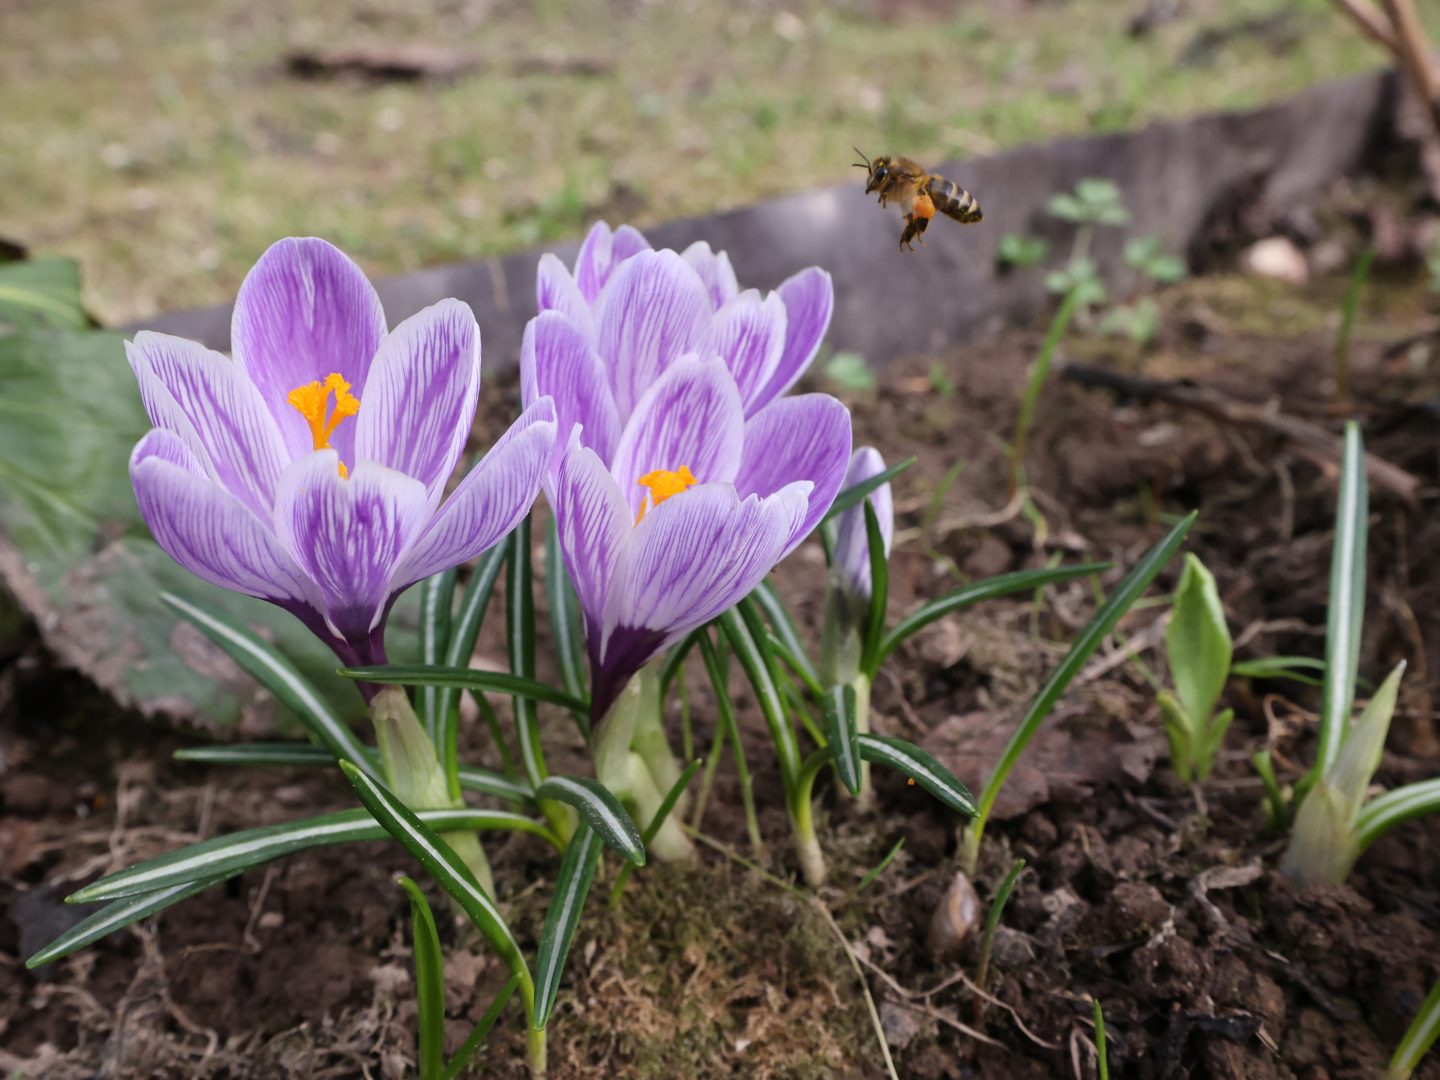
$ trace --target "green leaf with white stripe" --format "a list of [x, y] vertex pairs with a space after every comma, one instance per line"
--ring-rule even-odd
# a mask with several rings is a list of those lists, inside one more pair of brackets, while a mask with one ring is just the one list
[[943, 804], [961, 814], [973, 817], [977, 810], [974, 798], [962, 783], [932, 755], [919, 747], [899, 739], [871, 734], [863, 734], [858, 737], [860, 755], [864, 760], [897, 769]]
[[857, 695], [853, 685], [847, 683], [830, 689], [822, 700], [826, 736], [836, 769], [842, 782], [852, 795], [859, 795], [861, 786], [861, 755], [856, 720]]
[[527, 1014], [534, 1014], [534, 984], [520, 949], [498, 909], [476, 880], [473, 873], [436, 831], [382, 784], [362, 772], [349, 761], [341, 761], [341, 766], [367, 811], [418, 861], [438, 884], [458, 903], [512, 972], [519, 976]]
[[[174, 760], [195, 763], [237, 766], [279, 767], [322, 767], [335, 765], [337, 760], [334, 754], [323, 747], [300, 743], [253, 743], [249, 744], [225, 744], [184, 748], [173, 752]], [[459, 780], [461, 788], [527, 806], [534, 804], [533, 792], [526, 784], [480, 767], [460, 765]], [[376, 750], [366, 747], [366, 752], [372, 760], [376, 760]]]
[[857, 505], [871, 493], [908, 469], [916, 463], [917, 457], [911, 456], [882, 471], [839, 492], [822, 520], [822, 524], [829, 521], [847, 509]]
[[198, 628], [242, 668], [254, 677], [301, 720], [313, 738], [326, 747], [338, 758], [351, 759], [368, 772], [374, 773], [376, 766], [355, 734], [294, 665], [267, 642], [251, 631], [205, 610], [174, 594], [162, 593], [160, 597], [164, 603]]
[[180, 884], [114, 901], [80, 922], [26, 960], [26, 967], [32, 969], [62, 958], [132, 924], [166, 909], [219, 883], [233, 874]]
[[553, 704], [581, 713], [586, 711], [585, 704], [567, 693], [531, 678], [503, 672], [485, 671], [467, 668], [433, 667], [418, 665], [377, 665], [342, 668], [340, 674], [353, 679], [385, 685], [452, 687], [477, 692], [497, 692], [529, 701]]
[[644, 866], [646, 859], [645, 846], [639, 829], [615, 796], [602, 784], [595, 779], [573, 776], [552, 776], [540, 784], [535, 791], [537, 798], [553, 800], [575, 808], [581, 816], [617, 854], [637, 866]]
[[567, 847], [557, 876], [556, 887], [542, 930], [536, 963], [536, 1005], [532, 1022], [533, 1029], [540, 1030], [546, 1026], [556, 998], [564, 968], [603, 849], [595, 831], [582, 821], [577, 827]]
[[[420, 661], [427, 666], [442, 663], [448, 646], [457, 572], [454, 567], [423, 580], [419, 587], [420, 637]], [[417, 711], [432, 745], [438, 745], [442, 736], [441, 689], [434, 687], [424, 687], [417, 697]]]
[[428, 900], [417, 884], [407, 876], [401, 876], [397, 882], [407, 894], [411, 902], [413, 947], [419, 1032], [418, 1072], [421, 1080], [440, 1080], [444, 1067], [444, 992], [443, 958], [436, 925]]
[[[135, 895], [203, 879], [214, 879], [314, 847], [383, 839], [387, 832], [364, 810], [344, 810], [299, 821], [255, 828], [217, 837], [138, 863], [77, 890], [66, 902], [87, 903]], [[553, 838], [545, 823], [507, 811], [465, 809], [421, 810], [419, 819], [441, 831], [495, 830], [502, 829], [526, 832]]]

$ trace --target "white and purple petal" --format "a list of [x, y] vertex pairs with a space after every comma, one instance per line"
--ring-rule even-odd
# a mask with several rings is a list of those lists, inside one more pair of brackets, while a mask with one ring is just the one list
[[607, 465], [590, 449], [582, 445], [577, 432], [573, 432], [546, 490], [556, 521], [559, 543], [568, 573], [585, 616], [587, 632], [593, 653], [599, 641], [605, 603], [622, 549], [631, 535], [633, 518]]
[[537, 270], [537, 311], [541, 314], [552, 310], [566, 316], [588, 341], [593, 341], [595, 333], [594, 319], [590, 302], [581, 292], [570, 272], [555, 254], [547, 253], [540, 258]]
[[757, 290], [747, 290], [734, 298], [716, 313], [695, 351], [704, 358], [717, 355], [723, 358], [739, 387], [748, 416], [760, 410], [760, 398], [777, 370], [785, 347], [787, 316], [785, 303], [778, 293], [771, 293], [762, 300]]
[[807, 511], [786, 547], [786, 555], [821, 521], [840, 489], [849, 463], [851, 447], [851, 415], [842, 403], [829, 395], [819, 393], [783, 398], [773, 402], [746, 423], [743, 460], [735, 482], [740, 495], [768, 495], [796, 481], [805, 480], [813, 484]]
[[449, 298], [419, 312], [402, 322], [381, 343], [360, 396], [361, 406], [355, 420], [355, 463], [372, 461], [416, 479], [426, 487], [432, 509], [437, 503], [463, 449], [473, 422], [480, 385], [480, 330], [468, 305]]
[[414, 582], [478, 557], [509, 533], [530, 510], [540, 490], [551, 459], [556, 436], [555, 410], [551, 399], [543, 398], [524, 412], [467, 475], [447, 499], [395, 572], [391, 591], [399, 591]]
[[697, 274], [674, 251], [644, 252], [627, 259], [610, 279], [597, 303], [597, 350], [608, 371], [621, 421], [626, 421], [637, 402], [673, 361], [693, 349], [712, 316], [709, 295]]
[[582, 425], [582, 442], [609, 463], [620, 435], [620, 423], [608, 377], [600, 359], [582, 332], [567, 318], [558, 312], [542, 312], [526, 325], [521, 352], [521, 383], [522, 401], [527, 408], [545, 395], [553, 398], [557, 423], [559, 451], [568, 445], [570, 431], [577, 424]]
[[677, 471], [687, 467], [699, 484], [733, 481], [741, 465], [745, 427], [743, 405], [738, 388], [724, 363], [720, 359], [703, 360], [691, 355], [676, 361], [639, 401], [620, 438], [610, 467], [634, 519], [648, 494], [637, 480], [653, 470]]
[[130, 474], [141, 515], [158, 545], [182, 567], [213, 585], [280, 603], [304, 603], [313, 595], [304, 576], [266, 523], [237, 498], [202, 473], [202, 466], [178, 436], [164, 429], [150, 431], [136, 446], [130, 459]]
[[125, 348], [153, 424], [176, 432], [209, 468], [214, 479], [264, 519], [273, 509], [275, 486], [286, 461], [285, 448], [278, 427], [246, 374], [232, 360], [195, 342], [165, 334], [141, 331]]
[[617, 267], [632, 256], [641, 252], [651, 250], [650, 244], [639, 231], [628, 225], [623, 225], [613, 232], [606, 222], [596, 222], [584, 241], [578, 254], [575, 271], [575, 281], [582, 295], [592, 304], [597, 299]]
[[[835, 543], [832, 562], [843, 588], [853, 597], [861, 601], [868, 600], [871, 592], [871, 579], [868, 538], [863, 503], [852, 507], [837, 515]], [[877, 449], [868, 446], [855, 449], [842, 484], [842, 490], [851, 488], [883, 472], [886, 466]], [[888, 560], [893, 536], [893, 503], [891, 487], [887, 481], [874, 490], [866, 499], [874, 508], [883, 540], [884, 551]]]
[[736, 276], [727, 253], [713, 251], [707, 241], [695, 241], [681, 253], [681, 257], [696, 270], [706, 287], [715, 308], [719, 309], [737, 296], [740, 291]]
[[794, 274], [783, 282], [776, 291], [784, 301], [787, 309], [786, 342], [780, 361], [768, 382], [750, 402], [752, 413], [786, 392], [803, 374], [814, 358], [832, 317], [834, 300], [833, 284], [829, 273], [817, 267], [811, 267]]
[[351, 642], [368, 638], [384, 613], [394, 572], [430, 518], [428, 495], [422, 482], [370, 461], [356, 466], [347, 479], [339, 476], [337, 453], [321, 449], [293, 462], [281, 477], [276, 504], [276, 531], [287, 550], [318, 588], [326, 624], [336, 636]]
[[701, 484], [656, 506], [636, 526], [625, 547], [606, 600], [600, 657], [606, 668], [620, 661], [610, 653], [610, 642], [634, 637], [636, 631], [651, 631], [660, 636], [651, 655], [722, 613], [754, 589], [782, 557], [790, 538], [805, 516], [809, 484], [799, 481], [768, 497], [740, 498], [730, 484]]
[[[387, 328], [378, 296], [360, 268], [334, 246], [317, 238], [287, 238], [271, 246], [249, 272], [238, 293], [232, 318], [231, 343], [235, 360], [251, 378], [281, 430], [292, 460], [314, 449], [309, 427], [286, 399], [293, 389], [338, 372], [358, 395], [366, 383], [370, 365]], [[353, 463], [354, 423], [343, 421], [330, 440], [342, 460]]]

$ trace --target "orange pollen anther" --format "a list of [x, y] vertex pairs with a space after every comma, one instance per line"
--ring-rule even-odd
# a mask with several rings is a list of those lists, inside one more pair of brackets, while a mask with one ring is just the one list
[[[356, 414], [361, 406], [359, 400], [350, 393], [350, 384], [339, 373], [330, 373], [323, 382], [313, 381], [295, 388], [287, 396], [288, 403], [298, 411], [309, 426], [314, 450], [330, 449], [329, 439], [343, 420]], [[342, 461], [338, 466], [340, 476], [344, 479], [349, 473]], [[332, 392], [335, 400], [333, 410], [328, 405]]]
[[642, 520], [648, 509], [685, 490], [698, 482], [687, 466], [681, 466], [678, 471], [654, 470], [640, 477], [637, 483], [649, 490], [649, 494], [641, 506], [636, 518], [636, 525]]

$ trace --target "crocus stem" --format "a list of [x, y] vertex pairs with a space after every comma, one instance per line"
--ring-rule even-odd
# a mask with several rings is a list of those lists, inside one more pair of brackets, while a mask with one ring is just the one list
[[[385, 686], [371, 700], [372, 716], [382, 765], [388, 786], [410, 808], [418, 810], [460, 808], [464, 802], [452, 797], [435, 748], [426, 734], [403, 689], [397, 686]], [[445, 839], [471, 870], [488, 896], [495, 897], [492, 871], [476, 834], [472, 832], [443, 833]]]
[[813, 786], [816, 777], [830, 759], [829, 750], [819, 750], [811, 754], [801, 766], [790, 798], [789, 814], [797, 859], [807, 884], [814, 888], [824, 884], [827, 876], [827, 868], [814, 826], [812, 813]]
[[[669, 747], [660, 720], [659, 666], [651, 663], [632, 678], [595, 730], [594, 755], [597, 778], [636, 813], [637, 822], [643, 829], [651, 822], [664, 799], [664, 793], [672, 787], [682, 771]], [[650, 852], [663, 861], [682, 861], [693, 857], [693, 845], [680, 826], [678, 817], [673, 814], [666, 819], [650, 846]]]
[[[855, 721], [857, 734], [865, 735], [870, 733], [870, 713], [871, 681], [864, 673], [857, 673], [851, 681], [855, 694]], [[871, 779], [871, 762], [862, 758], [859, 771], [860, 783], [858, 799], [863, 809], [869, 809], [874, 806], [875, 799]]]
[[532, 1077], [543, 1077], [547, 1074], [548, 1062], [546, 1034], [546, 1028], [536, 1029], [532, 1027], [528, 1032], [527, 1041], [527, 1054]]
[[[859, 606], [845, 594], [832, 573], [827, 606], [826, 624], [823, 631], [820, 671], [822, 682], [828, 687], [850, 684], [856, 692], [856, 726], [858, 734], [868, 734], [871, 690], [871, 679], [860, 670], [861, 640], [857, 620], [862, 616]], [[863, 809], [869, 809], [874, 803], [870, 762], [862, 761], [860, 767], [860, 787], [858, 799]]]

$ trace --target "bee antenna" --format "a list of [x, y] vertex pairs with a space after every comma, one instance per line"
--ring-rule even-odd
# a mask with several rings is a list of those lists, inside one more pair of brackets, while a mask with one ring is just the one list
[[854, 167], [859, 167], [870, 168], [870, 159], [857, 147], [852, 147], [861, 159], [861, 161], [853, 163]]

